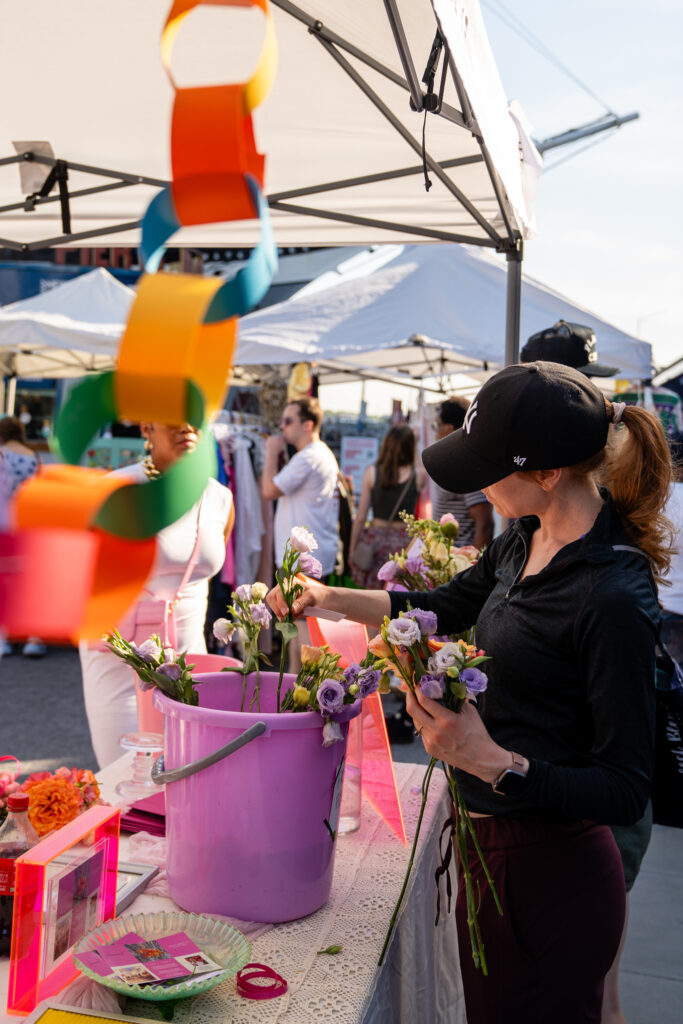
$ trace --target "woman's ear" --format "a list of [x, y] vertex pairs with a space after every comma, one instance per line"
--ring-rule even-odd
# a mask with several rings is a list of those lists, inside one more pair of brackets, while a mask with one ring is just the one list
[[538, 482], [544, 491], [551, 492], [556, 488], [562, 477], [563, 473], [563, 469], [561, 467], [556, 469], [538, 471]]

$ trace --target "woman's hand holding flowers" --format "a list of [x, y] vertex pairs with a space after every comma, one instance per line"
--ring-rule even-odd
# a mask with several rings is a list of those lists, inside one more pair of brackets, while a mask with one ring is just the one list
[[445, 707], [441, 702], [429, 698], [417, 688], [413, 694], [406, 686], [406, 710], [411, 717], [428, 754], [438, 760], [476, 776], [491, 784], [511, 762], [511, 753], [494, 742], [485, 727], [474, 704], [468, 699], [457, 714]]

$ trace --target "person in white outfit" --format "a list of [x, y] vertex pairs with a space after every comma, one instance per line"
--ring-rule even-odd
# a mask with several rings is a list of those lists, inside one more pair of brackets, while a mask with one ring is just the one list
[[[281, 433], [267, 438], [261, 484], [263, 498], [277, 500], [274, 522], [274, 547], [275, 565], [282, 567], [286, 542], [294, 526], [305, 526], [314, 534], [318, 544], [314, 554], [321, 564], [323, 578], [332, 573], [336, 565], [339, 543], [338, 524], [339, 510], [337, 485], [339, 469], [335, 456], [326, 444], [319, 439], [323, 413], [317, 398], [307, 397], [290, 402], [285, 406], [280, 423]], [[288, 647], [289, 670], [298, 669], [301, 644], [310, 642], [307, 626], [297, 622], [299, 636]], [[278, 471], [279, 459], [285, 454], [288, 443], [297, 450], [290, 460]]]
[[[209, 579], [221, 569], [225, 555], [225, 543], [233, 524], [234, 514], [231, 492], [216, 480], [210, 479], [199, 501], [184, 515], [157, 534], [157, 551], [152, 571], [137, 602], [117, 627], [126, 639], [140, 642], [156, 632], [178, 652], [206, 653], [204, 631]], [[99, 765], [103, 767], [121, 755], [120, 737], [137, 729], [137, 711], [135, 691], [135, 673], [98, 642], [81, 642], [79, 646], [85, 703], [92, 743]], [[198, 443], [198, 432], [188, 423], [170, 427], [159, 423], [141, 424], [148, 454], [142, 463], [116, 470], [116, 475], [125, 475], [133, 482], [140, 482], [164, 472]]]

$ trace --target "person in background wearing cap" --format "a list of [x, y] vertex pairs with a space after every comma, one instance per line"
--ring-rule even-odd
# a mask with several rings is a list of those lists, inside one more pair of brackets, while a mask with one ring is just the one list
[[[484, 547], [492, 540], [494, 527], [491, 507], [481, 491], [466, 493], [460, 493], [447, 490], [432, 482], [433, 518], [438, 520], [446, 513], [453, 514], [459, 523], [458, 545], [472, 545], [479, 549]], [[443, 402], [440, 406], [436, 425], [437, 439], [441, 439], [462, 426], [470, 404], [469, 400], [461, 396], [456, 396]]]
[[[646, 410], [609, 403], [586, 375], [553, 362], [507, 366], [480, 388], [461, 428], [422, 452], [428, 474], [445, 488], [454, 478], [464, 491], [480, 489], [510, 526], [486, 548], [478, 562], [441, 588], [425, 593], [346, 591], [310, 584], [294, 604], [295, 615], [315, 604], [376, 626], [412, 606], [437, 613], [439, 633], [454, 634], [476, 624], [476, 643], [487, 651], [488, 690], [456, 715], [426, 696], [407, 694], [407, 706], [428, 753], [458, 768], [458, 781], [503, 906], [503, 918], [498, 915], [476, 856], [469, 867], [482, 892], [479, 919], [490, 971], [486, 978], [474, 967], [469, 948], [466, 908], [462, 888], [456, 907], [468, 1024], [575, 1024], [600, 1021], [604, 977], [614, 960], [624, 924], [625, 896], [622, 863], [608, 823], [630, 824], [642, 816], [649, 797], [653, 755], [655, 700], [655, 654], [660, 618], [655, 582], [668, 570], [672, 536], [663, 514], [671, 477], [670, 453], [660, 422]], [[278, 616], [286, 612], [277, 590], [267, 597]]]
[[620, 372], [618, 368], [602, 364], [598, 360], [595, 334], [592, 328], [560, 320], [556, 324], [533, 335], [528, 339], [520, 354], [520, 360], [523, 364], [538, 361], [550, 361], [574, 368], [589, 377], [614, 377]]

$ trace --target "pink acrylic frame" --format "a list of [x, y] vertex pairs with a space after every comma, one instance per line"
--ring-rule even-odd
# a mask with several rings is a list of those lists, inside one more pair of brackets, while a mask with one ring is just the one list
[[104, 847], [104, 880], [102, 888], [102, 902], [103, 921], [115, 917], [120, 817], [120, 809], [99, 805], [91, 808], [35, 846], [16, 860], [12, 944], [11, 948], [7, 1013], [25, 1017], [41, 1001], [59, 992], [79, 974], [70, 956], [42, 978], [41, 971], [45, 925], [47, 867], [53, 860], [83, 841]]

